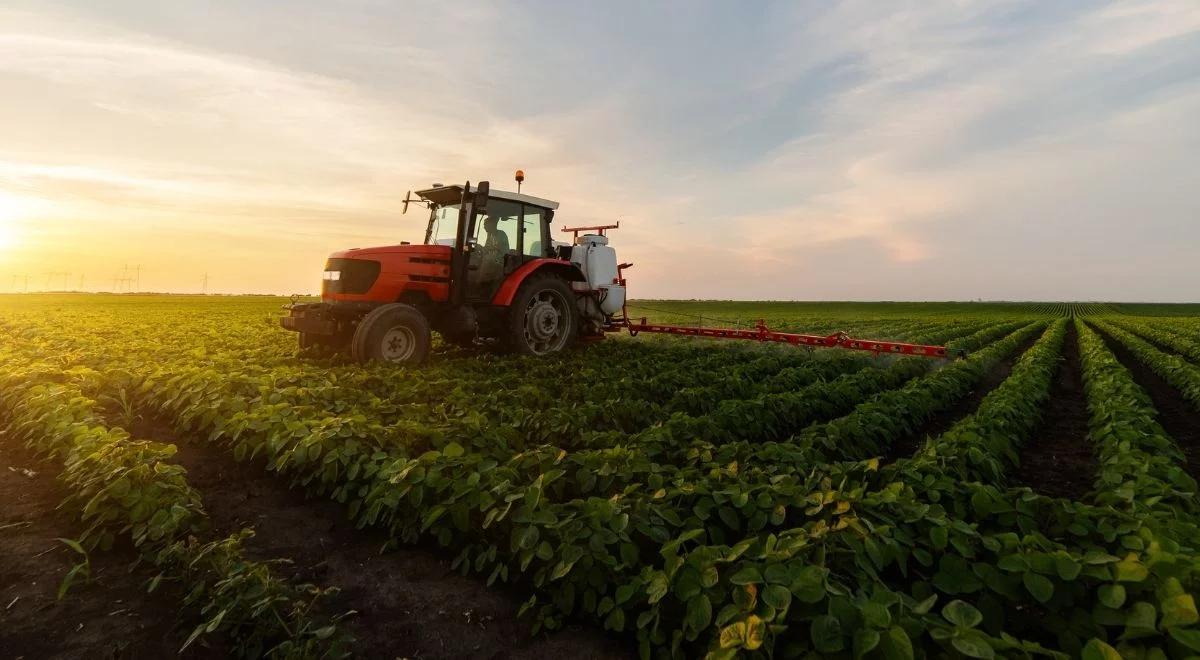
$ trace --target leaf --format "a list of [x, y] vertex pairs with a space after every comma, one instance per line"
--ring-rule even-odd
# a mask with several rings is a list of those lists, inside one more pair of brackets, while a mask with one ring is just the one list
[[814, 619], [811, 625], [810, 634], [815, 649], [822, 653], [833, 653], [843, 650], [844, 646], [841, 623], [837, 618], [829, 615], [823, 615]]
[[442, 449], [442, 454], [448, 458], [455, 458], [463, 456], [465, 452], [463, 447], [456, 442], [451, 442]]
[[1068, 556], [1055, 556], [1055, 565], [1058, 575], [1065, 580], [1073, 580], [1078, 576], [1081, 571], [1082, 567], [1077, 561]]
[[1124, 637], [1131, 638], [1157, 634], [1156, 627], [1157, 610], [1152, 604], [1145, 602], [1137, 602], [1132, 605], [1126, 617]]
[[1189, 649], [1193, 651], [1200, 652], [1200, 630], [1174, 627], [1168, 630], [1169, 634], [1173, 639]]
[[981, 612], [972, 605], [961, 600], [953, 600], [944, 607], [942, 613], [944, 618], [951, 623], [957, 626], [965, 628], [973, 628], [983, 621], [983, 616]]
[[707, 595], [701, 594], [694, 597], [688, 601], [685, 622], [689, 629], [697, 633], [702, 631], [708, 627], [712, 619], [712, 605]]
[[336, 631], [336, 626], [332, 625], [329, 625], [316, 630], [314, 634], [318, 640], [319, 639], [324, 640], [330, 638]]
[[869, 629], [864, 628], [856, 631], [853, 637], [852, 649], [855, 657], [860, 658], [876, 648], [880, 644], [881, 636], [877, 630]]
[[1190, 625], [1200, 621], [1200, 613], [1198, 613], [1192, 595], [1182, 594], [1165, 599], [1160, 603], [1163, 614], [1161, 622], [1162, 627], [1167, 628]]
[[890, 627], [892, 619], [891, 615], [886, 606], [876, 602], [867, 602], [862, 607], [860, 613], [864, 620], [870, 627], [881, 630]]
[[1086, 644], [1082, 650], [1081, 655], [1081, 660], [1123, 660], [1122, 655], [1111, 646], [1099, 639], [1093, 638]]
[[887, 660], [914, 660], [914, 652], [910, 638], [904, 629], [898, 626], [894, 626], [881, 636], [878, 648], [881, 656]]
[[1053, 597], [1054, 591], [1054, 584], [1047, 578], [1032, 572], [1028, 572], [1023, 575], [1023, 582], [1026, 588], [1035, 599], [1042, 603], [1046, 603]]
[[1101, 586], [1098, 591], [1098, 598], [1101, 603], [1107, 607], [1114, 609], [1118, 609], [1124, 604], [1126, 597], [1126, 592], [1125, 587], [1119, 584], [1107, 584]]
[[744, 645], [746, 637], [746, 624], [742, 621], [738, 621], [722, 629], [719, 636], [719, 643], [721, 648], [726, 649], [738, 648]]
[[624, 610], [619, 607], [614, 607], [605, 619], [604, 624], [604, 629], [619, 632], [623, 631], [625, 620], [625, 615]]
[[1116, 563], [1113, 568], [1114, 579], [1121, 582], [1140, 582], [1145, 580], [1149, 575], [1148, 568], [1131, 555], [1131, 557]]
[[912, 608], [912, 612], [919, 615], [928, 613], [935, 604], [938, 598], [938, 594], [932, 594], [927, 598], [919, 602]]
[[792, 596], [791, 592], [785, 587], [775, 584], [764, 587], [761, 596], [763, 602], [780, 611], [786, 610], [790, 604]]
[[825, 573], [819, 566], [807, 565], [800, 570], [798, 575], [791, 587], [794, 596], [803, 603], [814, 604], [824, 599], [826, 595], [825, 578]]
[[766, 633], [766, 623], [759, 617], [752, 614], [747, 617], [746, 622], [746, 637], [744, 647], [749, 650], [755, 650], [761, 647], [764, 641]]
[[75, 552], [85, 557], [89, 554], [86, 551], [78, 541], [66, 538], [57, 538], [55, 539], [67, 546]]
[[991, 645], [983, 635], [974, 630], [955, 637], [951, 641], [952, 646], [961, 653], [969, 657], [989, 660], [995, 657], [995, 652]]
[[758, 568], [750, 566], [740, 570], [730, 577], [730, 582], [736, 585], [757, 584], [763, 582], [763, 578], [761, 573]]
[[656, 571], [647, 585], [648, 603], [653, 604], [658, 602], [668, 593], [670, 588], [669, 581], [665, 574], [660, 571]]

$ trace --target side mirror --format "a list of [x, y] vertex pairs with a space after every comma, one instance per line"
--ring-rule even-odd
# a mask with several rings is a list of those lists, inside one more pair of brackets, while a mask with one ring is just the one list
[[406, 195], [403, 202], [402, 213], [406, 215], [409, 204], [411, 200], [411, 190], [406, 192]]

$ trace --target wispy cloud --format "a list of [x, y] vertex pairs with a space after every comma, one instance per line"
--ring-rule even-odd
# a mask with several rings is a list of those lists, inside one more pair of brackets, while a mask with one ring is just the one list
[[[1025, 297], [1190, 297], [1200, 284], [1200, 274], [1177, 276], [1175, 246], [1200, 241], [1196, 226], [1200, 92], [1200, 7], [1186, 0], [1100, 4], [929, 2], [882, 8], [876, 3], [592, 7], [557, 3], [538, 6], [248, 3], [220, 8], [126, 4], [100, 12], [90, 5], [67, 3], [0, 12], [0, 190], [39, 202], [28, 233], [54, 228], [56, 241], [27, 241], [27, 261], [50, 260], [64, 232], [81, 238], [137, 226], [148, 248], [126, 241], [125, 253], [167, 247], [164, 262], [182, 259], [181, 230], [208, 255], [287, 235], [288, 254], [265, 253], [252, 267], [270, 276], [230, 278], [279, 291], [311, 288], [312, 265], [343, 242], [384, 242], [417, 237], [419, 220], [394, 216], [407, 187], [486, 176], [499, 185], [517, 165], [529, 170], [533, 190], [562, 201], [564, 220], [624, 220], [617, 245], [638, 267], [638, 295], [804, 298]], [[1117, 261], [1131, 247], [1165, 256], [1115, 286], [1098, 265]], [[1045, 278], [1014, 277], [1013, 261]]]

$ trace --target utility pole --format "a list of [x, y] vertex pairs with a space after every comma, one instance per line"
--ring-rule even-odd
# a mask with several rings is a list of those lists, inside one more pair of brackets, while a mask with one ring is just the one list
[[136, 275], [135, 292], [141, 292], [140, 281], [140, 272], [142, 267], [139, 263], [136, 267]]
[[208, 279], [208, 275], [206, 272], [203, 277], [202, 292], [205, 295], [207, 295]]
[[80, 274], [79, 279], [78, 290], [81, 292], [85, 291], [84, 290], [84, 278], [85, 280], [84, 274]]

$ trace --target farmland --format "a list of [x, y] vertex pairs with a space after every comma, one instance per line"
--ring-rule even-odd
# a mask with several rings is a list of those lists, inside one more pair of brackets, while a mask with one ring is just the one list
[[[0, 297], [0, 461], [5, 499], [0, 505], [0, 644], [39, 658], [78, 645], [117, 644], [95, 628], [110, 625], [124, 639], [115, 650], [149, 656], [184, 648], [183, 657], [342, 657], [757, 656], [1157, 658], [1200, 655], [1197, 476], [1200, 472], [1200, 306], [1042, 303], [771, 303], [647, 302], [629, 311], [659, 321], [735, 325], [763, 319], [774, 329], [940, 344], [966, 353], [953, 361], [674, 338], [617, 337], [552, 357], [525, 358], [439, 345], [425, 367], [365, 366], [296, 351], [295, 338], [275, 323], [282, 298], [29, 295]], [[74, 633], [48, 639], [50, 611], [81, 625]], [[137, 621], [106, 613], [122, 608], [142, 611]]]

